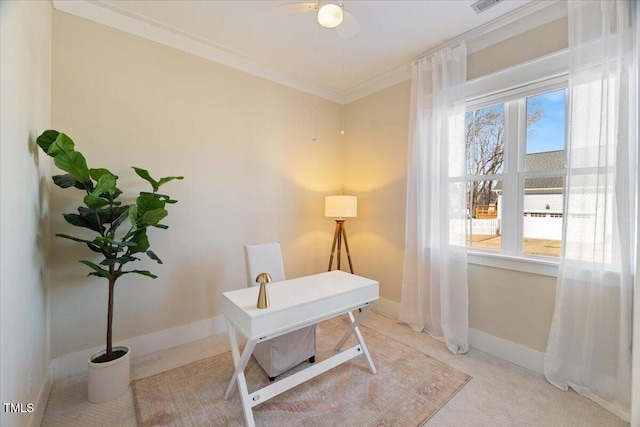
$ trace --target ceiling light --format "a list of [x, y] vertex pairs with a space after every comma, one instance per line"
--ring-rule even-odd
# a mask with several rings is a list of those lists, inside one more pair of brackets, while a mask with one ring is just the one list
[[341, 7], [335, 4], [330, 3], [321, 7], [318, 11], [317, 18], [320, 25], [326, 28], [333, 28], [339, 26], [343, 19], [343, 12]]

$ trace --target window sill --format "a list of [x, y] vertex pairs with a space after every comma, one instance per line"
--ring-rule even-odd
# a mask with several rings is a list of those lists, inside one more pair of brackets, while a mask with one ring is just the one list
[[523, 272], [553, 277], [557, 277], [558, 273], [558, 261], [556, 260], [529, 258], [510, 256], [485, 252], [473, 251], [468, 251], [468, 263], [472, 264]]

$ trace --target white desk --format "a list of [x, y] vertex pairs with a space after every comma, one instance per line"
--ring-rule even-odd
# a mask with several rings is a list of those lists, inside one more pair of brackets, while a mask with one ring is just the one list
[[[223, 293], [222, 310], [226, 318], [228, 333], [235, 370], [224, 396], [228, 400], [237, 383], [241, 399], [246, 423], [250, 427], [254, 427], [252, 408], [336, 366], [362, 354], [366, 357], [372, 375], [377, 372], [358, 326], [379, 296], [379, 285], [376, 281], [337, 270], [319, 274], [268, 284], [268, 292], [271, 305], [266, 309], [256, 309], [259, 287], [251, 287]], [[314, 324], [347, 313], [350, 320], [350, 325], [334, 349], [337, 353], [328, 358], [252, 393], [248, 393], [244, 370], [250, 358], [256, 343]], [[348, 349], [340, 351], [345, 342], [354, 332], [359, 343]], [[248, 339], [242, 354], [240, 354], [236, 334], [236, 330]], [[352, 312], [357, 309], [361, 309], [356, 318]]]

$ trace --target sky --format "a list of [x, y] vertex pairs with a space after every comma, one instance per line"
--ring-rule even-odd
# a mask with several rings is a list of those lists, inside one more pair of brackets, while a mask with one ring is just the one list
[[[528, 127], [526, 141], [526, 154], [565, 150], [565, 99], [566, 89], [557, 90], [527, 97], [527, 115], [540, 108], [542, 112], [542, 117]], [[496, 104], [475, 111], [480, 112], [479, 118], [489, 111], [493, 111], [503, 117], [502, 127], [504, 124], [504, 104]], [[473, 112], [467, 111], [465, 118], [466, 127], [472, 122]], [[486, 126], [486, 131], [489, 135], [496, 132], [494, 126]], [[468, 161], [478, 154], [473, 150], [467, 153]], [[472, 175], [478, 171], [468, 171]], [[489, 140], [495, 142], [495, 137]], [[495, 173], [503, 172], [500, 170]]]
[[565, 149], [565, 89], [561, 89], [556, 91], [542, 94], [536, 96], [528, 97], [527, 102], [527, 110], [533, 109], [543, 105], [544, 113], [542, 118], [530, 127], [527, 138], [527, 154], [559, 150]]

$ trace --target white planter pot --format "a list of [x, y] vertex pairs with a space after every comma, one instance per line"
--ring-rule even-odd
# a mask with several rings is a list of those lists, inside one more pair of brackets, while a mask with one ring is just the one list
[[114, 399], [120, 396], [126, 392], [129, 386], [130, 380], [130, 349], [126, 346], [114, 346], [112, 351], [122, 350], [127, 351], [125, 355], [117, 359], [103, 363], [95, 363], [93, 360], [105, 354], [106, 350], [101, 351], [91, 356], [88, 361], [89, 368], [88, 375], [88, 400], [93, 403], [103, 403]]

